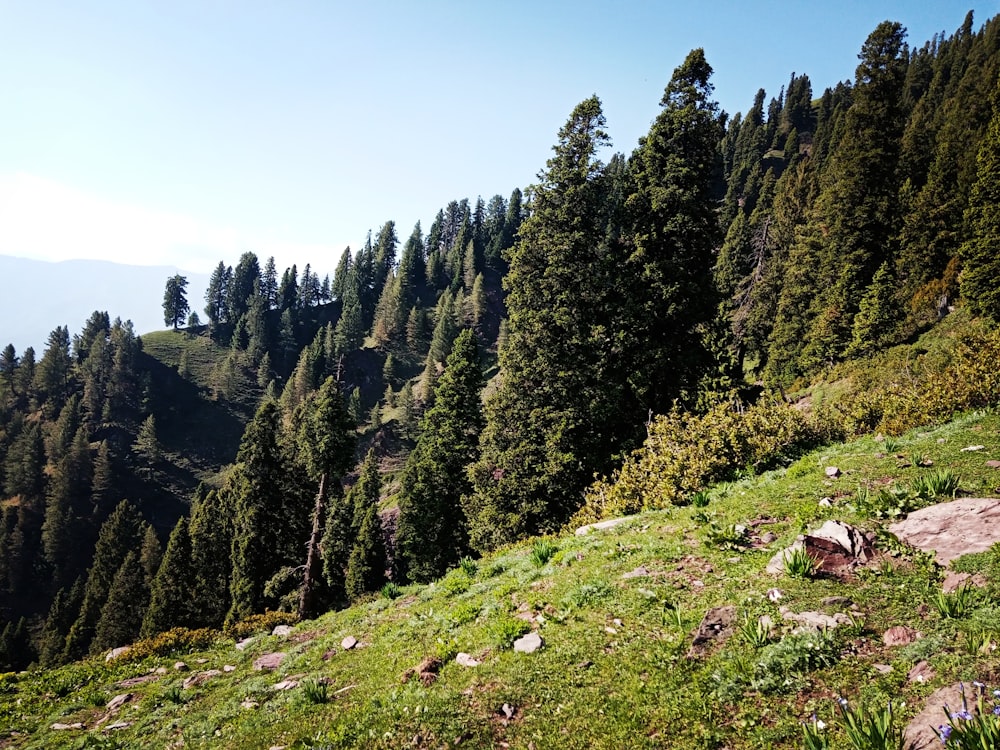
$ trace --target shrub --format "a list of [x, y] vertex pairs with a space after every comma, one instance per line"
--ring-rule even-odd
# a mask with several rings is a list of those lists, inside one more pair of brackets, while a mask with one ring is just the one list
[[397, 598], [401, 595], [402, 591], [401, 587], [395, 581], [389, 581], [382, 586], [379, 592], [380, 597], [390, 600], [393, 600]]
[[167, 656], [207, 649], [214, 645], [220, 638], [220, 633], [216, 630], [205, 628], [200, 629], [174, 628], [149, 638], [143, 639], [132, 645], [122, 658], [132, 661], [139, 661], [150, 656]]
[[459, 568], [470, 578], [474, 578], [478, 571], [478, 564], [472, 557], [466, 556], [459, 559]]
[[225, 629], [226, 634], [237, 640], [245, 638], [256, 633], [272, 631], [277, 625], [292, 625], [300, 621], [296, 613], [275, 611], [266, 611], [268, 612], [253, 615], [239, 622], [228, 625]]
[[785, 572], [790, 576], [794, 578], [812, 578], [816, 573], [818, 566], [817, 560], [811, 556], [805, 548], [801, 547], [795, 547], [784, 554], [784, 564]]
[[558, 545], [547, 539], [538, 539], [533, 543], [530, 559], [535, 566], [541, 567], [548, 563], [558, 550]]
[[304, 699], [311, 704], [324, 704], [328, 702], [328, 687], [325, 681], [313, 679], [304, 679], [301, 683]]
[[491, 640], [494, 646], [501, 649], [511, 648], [515, 640], [531, 630], [530, 624], [523, 620], [509, 616], [503, 615], [491, 623], [488, 629]]

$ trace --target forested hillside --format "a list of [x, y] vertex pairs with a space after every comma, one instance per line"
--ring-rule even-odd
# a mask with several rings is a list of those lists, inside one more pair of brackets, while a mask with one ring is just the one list
[[711, 63], [696, 49], [673, 70], [648, 133], [627, 153], [612, 153], [599, 97], [587, 98], [572, 111], [535, 183], [504, 198], [451, 200], [424, 229], [419, 222], [404, 240], [389, 220], [358, 250], [345, 249], [332, 280], [294, 266], [282, 272], [248, 251], [234, 265], [219, 261], [204, 300], [187, 299], [183, 276], [167, 280], [163, 306], [168, 331], [139, 338], [128, 324], [96, 311], [77, 335], [58, 327], [41, 354], [8, 346], [0, 354], [0, 669], [59, 664], [177, 627], [218, 628], [275, 608], [308, 617], [362, 598], [388, 584], [437, 579], [463, 557], [563, 527], [584, 505], [587, 489], [643, 444], [656, 415], [741, 413], [755, 403], [784, 410], [787, 397], [842, 364], [911, 340], [959, 306], [987, 320], [1000, 321], [1000, 177], [1000, 18], [974, 29], [971, 13], [957, 32], [910, 45], [900, 24], [884, 21], [867, 37], [853, 79], [818, 93], [799, 72], [774, 96], [758, 90], [746, 114], [727, 115], [714, 102]]

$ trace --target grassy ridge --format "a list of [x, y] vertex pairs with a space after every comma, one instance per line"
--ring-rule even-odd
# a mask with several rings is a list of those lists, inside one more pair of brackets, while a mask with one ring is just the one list
[[[988, 645], [1000, 641], [1000, 552], [963, 559], [958, 565], [990, 576], [990, 590], [977, 596], [959, 617], [944, 617], [935, 606], [942, 572], [925, 557], [884, 539], [877, 562], [851, 581], [766, 576], [767, 559], [802, 532], [832, 517], [873, 529], [879, 523], [854, 509], [859, 489], [907, 486], [929, 471], [948, 470], [959, 476], [961, 491], [988, 496], [1000, 490], [1000, 471], [984, 466], [987, 459], [1000, 457], [1000, 416], [979, 410], [938, 428], [909, 431], [888, 446], [869, 437], [811, 452], [786, 469], [710, 488], [706, 504], [645, 513], [612, 530], [525, 543], [451, 572], [432, 586], [403, 588], [396, 599], [381, 598], [298, 625], [289, 638], [262, 636], [241, 652], [224, 636], [209, 650], [181, 655], [193, 672], [174, 672], [175, 655], [148, 658], [138, 663], [93, 661], [0, 679], [0, 746], [50, 748], [91, 745], [110, 747], [431, 747], [702, 748], [800, 748], [801, 725], [814, 711], [832, 727], [834, 747], [845, 740], [835, 718], [835, 695], [876, 706], [902, 698], [901, 718], [911, 717], [934, 687], [961, 679], [1000, 683], [1000, 655]], [[735, 604], [741, 625], [768, 614], [779, 627], [756, 646], [750, 626], [701, 658], [688, 657], [692, 631], [710, 606]], [[848, 611], [822, 602], [833, 595], [851, 597], [851, 622], [825, 636], [795, 637], [777, 609]], [[888, 648], [880, 637], [886, 628], [905, 623], [926, 634], [910, 646]], [[511, 641], [530, 628], [539, 631], [545, 647], [531, 655], [512, 652]], [[274, 673], [253, 670], [253, 659], [276, 649], [288, 654]], [[928, 659], [936, 677], [924, 683], [906, 681], [906, 673], [919, 660]], [[198, 687], [180, 688], [190, 673], [233, 666]], [[404, 678], [409, 669], [441, 659], [436, 679]], [[136, 696], [98, 727], [111, 697], [128, 691]], [[155, 680], [126, 689], [117, 682], [152, 673]], [[453, 661], [460, 650], [482, 662], [471, 669]], [[362, 646], [346, 652], [339, 644], [346, 635], [358, 638]], [[83, 730], [50, 730], [55, 722], [86, 724]], [[910, 456], [927, 457], [934, 467], [906, 466]], [[777, 604], [765, 595], [774, 586], [784, 594]], [[830, 480], [823, 470], [834, 464], [843, 476]], [[299, 685], [275, 691], [275, 683], [291, 679]], [[778, 538], [765, 546], [759, 538], [768, 531]], [[960, 451], [971, 443], [986, 446], [979, 452]], [[749, 538], [738, 533], [737, 524], [752, 529]], [[107, 730], [114, 722], [130, 722], [127, 728]]]

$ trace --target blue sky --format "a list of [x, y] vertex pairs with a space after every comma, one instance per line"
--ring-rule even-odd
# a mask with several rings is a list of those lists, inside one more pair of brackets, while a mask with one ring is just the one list
[[504, 194], [531, 182], [548, 157], [556, 133], [576, 103], [594, 93], [601, 97], [615, 149], [629, 153], [657, 113], [660, 97], [672, 71], [692, 48], [704, 46], [721, 107], [731, 113], [747, 109], [759, 87], [774, 95], [793, 71], [810, 75], [816, 95], [825, 87], [853, 76], [861, 44], [880, 20], [898, 20], [909, 29], [909, 43], [919, 46], [937, 31], [954, 32], [970, 8], [976, 12], [975, 28], [1000, 11], [1000, 3], [947, 0], [896, 2], [615, 2], [403, 2], [266, 2], [210, 0], [52, 2], [0, 0], [0, 254], [47, 259], [94, 258], [207, 271], [221, 259], [233, 264], [244, 249], [277, 257], [279, 268], [309, 262], [322, 273], [331, 271], [346, 244], [355, 248], [385, 221], [393, 218], [403, 238], [420, 219], [426, 231], [438, 208], [453, 199]]

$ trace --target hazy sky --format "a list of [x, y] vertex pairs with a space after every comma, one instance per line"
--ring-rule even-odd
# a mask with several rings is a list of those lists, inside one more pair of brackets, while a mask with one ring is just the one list
[[838, 80], [852, 79], [862, 41], [879, 22], [890, 18], [908, 27], [911, 46], [959, 28], [969, 8], [976, 11], [975, 28], [1000, 11], [1000, 3], [946, 0], [803, 2], [531, 0], [499, 2], [226, 0], [105, 1], [0, 0], [0, 254], [47, 259], [96, 258], [207, 271], [221, 259], [234, 264], [242, 250], [276, 256], [280, 270], [293, 262], [331, 272], [345, 245], [356, 247], [385, 221], [393, 218], [403, 239], [420, 219], [426, 231], [437, 210], [452, 199], [509, 193], [532, 182], [574, 105], [594, 92], [601, 98], [615, 149], [629, 153], [649, 126], [672, 71], [692, 48], [704, 46], [720, 104], [727, 112], [746, 111], [759, 87], [775, 95], [793, 71], [810, 75], [816, 96]]

